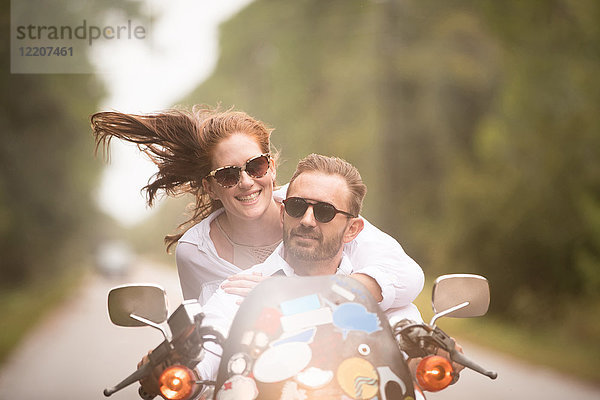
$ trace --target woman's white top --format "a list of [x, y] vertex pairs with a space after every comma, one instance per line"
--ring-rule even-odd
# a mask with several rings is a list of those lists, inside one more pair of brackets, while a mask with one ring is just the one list
[[[375, 279], [381, 288], [383, 299], [379, 304], [383, 310], [394, 307], [402, 307], [411, 303], [422, 290], [424, 282], [423, 272], [419, 265], [405, 253], [400, 244], [390, 236], [376, 228], [361, 216], [364, 221], [364, 228], [354, 240], [344, 245], [344, 252], [349, 258], [354, 268], [354, 273], [362, 273]], [[210, 223], [223, 212], [222, 207], [188, 230], [179, 240], [176, 250], [176, 262], [184, 299], [198, 299], [203, 306], [227, 277], [244, 271], [219, 256], [210, 235]], [[281, 202], [285, 197], [287, 185], [273, 192], [275, 200]]]

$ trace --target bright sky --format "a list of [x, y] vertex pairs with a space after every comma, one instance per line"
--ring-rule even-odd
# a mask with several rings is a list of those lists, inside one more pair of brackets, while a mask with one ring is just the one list
[[[111, 71], [99, 74], [106, 84], [109, 95], [102, 104], [101, 109], [137, 113], [153, 112], [170, 107], [210, 75], [216, 64], [218, 56], [218, 26], [253, 0], [146, 0], [144, 4], [151, 8], [150, 12], [155, 18], [151, 31], [151, 38], [142, 46], [133, 48], [125, 43], [121, 47], [113, 42], [106, 46], [95, 46], [94, 59], [100, 71]], [[106, 167], [96, 196], [100, 208], [126, 226], [131, 226], [141, 221], [153, 212], [145, 206], [145, 197], [139, 190], [147, 184], [149, 178], [156, 172], [156, 168], [133, 146], [115, 141], [111, 145], [110, 163]]]

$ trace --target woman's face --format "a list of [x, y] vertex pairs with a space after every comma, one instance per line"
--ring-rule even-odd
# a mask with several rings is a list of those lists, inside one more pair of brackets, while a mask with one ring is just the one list
[[[276, 174], [272, 163], [267, 173], [262, 178], [253, 178], [243, 171], [237, 184], [229, 188], [222, 187], [212, 178], [205, 179], [203, 184], [211, 198], [220, 200], [229, 216], [246, 219], [255, 219], [261, 217], [271, 205], [275, 175]], [[213, 151], [212, 168], [214, 169], [226, 166], [244, 166], [246, 161], [263, 153], [257, 141], [250, 136], [238, 132], [221, 141]]]

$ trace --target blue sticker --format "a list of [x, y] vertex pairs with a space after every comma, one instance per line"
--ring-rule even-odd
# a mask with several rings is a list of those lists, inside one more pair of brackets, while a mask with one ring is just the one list
[[369, 334], [382, 329], [379, 319], [375, 313], [368, 312], [362, 304], [356, 303], [345, 303], [335, 308], [333, 315], [333, 324], [342, 330], [343, 338], [346, 339], [348, 332], [354, 330], [365, 332]]
[[296, 342], [310, 343], [312, 342], [316, 332], [316, 328], [312, 328], [307, 330], [297, 333], [290, 335], [283, 334], [279, 339], [271, 343], [272, 347], [287, 343]]
[[368, 301], [368, 296], [367, 296], [364, 288], [357, 287], [349, 284], [347, 277], [344, 276], [345, 279], [341, 278], [343, 275], [339, 276], [335, 275], [333, 277], [334, 285], [336, 284], [345, 289], [351, 292], [354, 296], [358, 297], [362, 301]]
[[308, 311], [315, 310], [319, 309], [321, 307], [319, 299], [317, 294], [314, 294], [306, 296], [286, 301], [281, 303], [281, 308], [283, 315], [292, 315]]

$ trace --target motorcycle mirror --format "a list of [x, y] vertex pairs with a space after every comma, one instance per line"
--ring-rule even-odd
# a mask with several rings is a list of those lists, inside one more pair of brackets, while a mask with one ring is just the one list
[[489, 306], [490, 298], [489, 284], [486, 278], [482, 276], [470, 274], [452, 274], [438, 277], [434, 284], [432, 296], [432, 307], [437, 318], [444, 316], [458, 318], [464, 318], [481, 316], [486, 314]]
[[157, 324], [163, 323], [167, 318], [168, 313], [166, 293], [163, 288], [157, 285], [149, 284], [130, 284], [116, 287], [110, 290], [108, 297], [108, 311], [110, 319], [115, 325], [127, 327], [146, 326], [147, 324], [131, 317], [132, 314]]

